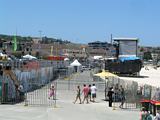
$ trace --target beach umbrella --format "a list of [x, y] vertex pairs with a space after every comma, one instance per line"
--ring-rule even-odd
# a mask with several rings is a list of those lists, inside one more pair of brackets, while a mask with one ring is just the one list
[[104, 70], [103, 69], [101, 73], [94, 74], [94, 76], [98, 76], [103, 79], [105, 79], [111, 77], [118, 77], [118, 76], [114, 74]]
[[107, 94], [106, 89], [108, 85], [108, 82], [109, 78], [116, 78], [114, 77], [118, 78], [118, 76], [114, 74], [104, 70], [103, 69], [101, 73], [94, 74], [94, 76], [98, 76], [103, 79], [105, 80], [105, 101], [107, 98]]

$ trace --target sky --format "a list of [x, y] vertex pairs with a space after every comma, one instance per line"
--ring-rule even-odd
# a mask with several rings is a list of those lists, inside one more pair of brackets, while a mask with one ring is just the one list
[[40, 36], [40, 30], [42, 35], [50, 37], [59, 38], [65, 40], [70, 40], [71, 42], [84, 43], [92, 42], [97, 41], [103, 41], [110, 42], [110, 38], [111, 34], [115, 37], [130, 37], [139, 38], [139, 44], [146, 46], [160, 46], [160, 0], [0, 0], [0, 34], [5, 34], [12, 35], [16, 33], [16, 30], [18, 35], [36, 37]]

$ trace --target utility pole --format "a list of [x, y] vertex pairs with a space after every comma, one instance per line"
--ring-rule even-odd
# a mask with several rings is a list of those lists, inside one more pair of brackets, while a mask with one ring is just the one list
[[112, 37], [112, 33], [111, 35], [111, 45], [113, 41], [112, 40], [113, 40]]
[[40, 36], [40, 40], [42, 41], [42, 31], [40, 30], [38, 31]]
[[40, 41], [38, 42], [39, 46], [38, 44], [38, 51], [40, 55], [41, 44], [42, 40], [42, 30], [37, 31], [39, 32], [39, 37]]

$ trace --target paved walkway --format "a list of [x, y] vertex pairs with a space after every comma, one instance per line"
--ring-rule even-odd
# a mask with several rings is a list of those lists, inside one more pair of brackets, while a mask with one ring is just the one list
[[[82, 104], [73, 104], [73, 102], [75, 98], [75, 93], [72, 89], [68, 90], [64, 90], [63, 85], [66, 85], [64, 84], [60, 84], [62, 85], [58, 87], [57, 94], [57, 102], [56, 106], [53, 105], [49, 107], [43, 106], [29, 106], [25, 107], [24, 104], [8, 105], [0, 105], [0, 120], [54, 120], [87, 120], [85, 119], [92, 120], [117, 120], [121, 119], [126, 120], [130, 119], [131, 120], [139, 120], [139, 110], [134, 110], [124, 109], [122, 110], [118, 108], [115, 109], [117, 110], [113, 110], [113, 108], [109, 108], [108, 106], [108, 102], [106, 102], [102, 100], [104, 97], [104, 93], [100, 91], [97, 96], [96, 103]], [[82, 72], [84, 73], [80, 74], [73, 78], [75, 80], [69, 81], [71, 82], [76, 81], [83, 82], [83, 80], [87, 81], [91, 81], [91, 80], [88, 75], [89, 75], [89, 72]], [[43, 88], [39, 90], [43, 91]], [[68, 83], [68, 81], [65, 82]]]

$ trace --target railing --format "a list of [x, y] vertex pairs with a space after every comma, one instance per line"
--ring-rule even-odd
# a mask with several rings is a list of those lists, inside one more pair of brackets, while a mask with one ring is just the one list
[[51, 66], [55, 68], [56, 69], [66, 67], [63, 61], [57, 61], [43, 60], [31, 60], [33, 61], [29, 60], [25, 60], [23, 61], [17, 60], [13, 61], [0, 61], [0, 65], [1, 63], [4, 67], [9, 66], [12, 68], [10, 69], [20, 69], [27, 68], [27, 66], [30, 67], [32, 67], [27, 65], [30, 63], [35, 63], [36, 64], [37, 63], [39, 68], [44, 67], [51, 67]]

